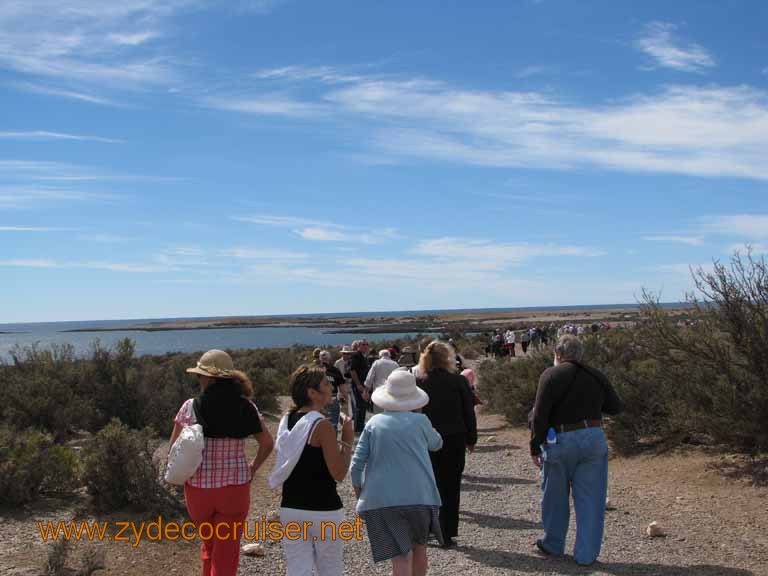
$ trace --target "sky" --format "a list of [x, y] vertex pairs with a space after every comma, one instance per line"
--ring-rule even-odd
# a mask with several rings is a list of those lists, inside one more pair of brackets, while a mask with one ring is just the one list
[[680, 301], [692, 287], [690, 268], [728, 260], [734, 251], [768, 252], [768, 2], [711, 0], [638, 2], [539, 0], [341, 2], [289, 0], [3, 0], [0, 11], [0, 322], [633, 303], [648, 289], [665, 301]]

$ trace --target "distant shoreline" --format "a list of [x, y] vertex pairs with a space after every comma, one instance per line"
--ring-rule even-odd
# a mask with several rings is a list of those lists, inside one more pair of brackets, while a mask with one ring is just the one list
[[[466, 311], [405, 314], [394, 316], [383, 316], [373, 313], [368, 316], [329, 316], [239, 317], [204, 319], [186, 319], [166, 321], [157, 321], [117, 327], [90, 328], [77, 328], [59, 331], [63, 333], [84, 332], [152, 332], [227, 329], [271, 328], [293, 328], [297, 327], [323, 329], [327, 334], [384, 333], [485, 332], [501, 326], [519, 329], [536, 325], [547, 325], [567, 322], [582, 323], [605, 322], [616, 325], [634, 322], [639, 318], [640, 311], [638, 307], [618, 306], [614, 308], [598, 307], [593, 308], [531, 309], [520, 309], [504, 311]], [[685, 307], [667, 309], [670, 313], [681, 312]]]

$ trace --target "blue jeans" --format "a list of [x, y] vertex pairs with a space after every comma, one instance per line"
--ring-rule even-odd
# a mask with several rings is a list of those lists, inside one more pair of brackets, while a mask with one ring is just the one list
[[541, 543], [547, 551], [557, 555], [564, 553], [570, 513], [569, 496], [572, 490], [576, 519], [576, 539], [574, 549], [574, 557], [577, 563], [588, 565], [596, 560], [600, 552], [604, 527], [605, 503], [607, 491], [608, 451], [607, 442], [602, 428], [590, 428], [557, 434], [557, 443], [553, 445], [542, 445], [544, 457], [541, 510], [545, 535]]

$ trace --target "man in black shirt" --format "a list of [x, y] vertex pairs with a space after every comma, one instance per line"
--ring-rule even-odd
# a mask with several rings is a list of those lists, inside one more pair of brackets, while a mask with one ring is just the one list
[[365, 390], [364, 384], [370, 367], [367, 357], [369, 346], [366, 340], [354, 341], [352, 345], [354, 351], [351, 361], [351, 367], [350, 371], [352, 380], [353, 397], [355, 401], [354, 428], [356, 434], [361, 434], [365, 426], [365, 420], [368, 404], [368, 400]]
[[595, 369], [582, 364], [583, 347], [579, 339], [572, 335], [565, 335], [558, 340], [555, 349], [555, 366], [547, 369], [541, 374], [531, 421], [531, 436], [530, 449], [533, 463], [543, 470], [542, 520], [545, 536], [535, 543], [542, 554], [563, 555], [569, 519], [569, 493], [573, 495], [577, 529], [574, 557], [578, 564], [591, 565], [599, 555], [603, 533], [608, 471], [608, 446], [602, 427], [602, 414], [618, 414], [623, 408], [623, 404], [604, 374]]

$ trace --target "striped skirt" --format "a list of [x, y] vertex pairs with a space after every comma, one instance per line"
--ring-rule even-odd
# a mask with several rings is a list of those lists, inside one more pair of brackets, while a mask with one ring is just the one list
[[365, 522], [374, 562], [379, 562], [410, 553], [413, 544], [425, 545], [431, 534], [435, 536], [439, 543], [443, 543], [439, 520], [439, 506], [409, 505], [374, 509], [360, 512], [360, 516]]

